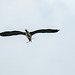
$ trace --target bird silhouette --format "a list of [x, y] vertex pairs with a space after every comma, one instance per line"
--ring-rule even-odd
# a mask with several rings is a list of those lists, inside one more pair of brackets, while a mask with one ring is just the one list
[[30, 32], [26, 29], [25, 28], [25, 32], [19, 31], [5, 31], [0, 33], [0, 36], [6, 37], [7, 36], [20, 35], [24, 35], [28, 38], [29, 42], [32, 41], [32, 37], [31, 39], [32, 35], [39, 33], [55, 33], [59, 31], [58, 29], [40, 29]]

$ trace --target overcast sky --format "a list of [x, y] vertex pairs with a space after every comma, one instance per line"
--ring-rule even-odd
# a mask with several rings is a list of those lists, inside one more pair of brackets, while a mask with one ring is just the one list
[[0, 35], [0, 75], [75, 75], [75, 0], [0, 0], [0, 32], [11, 30], [16, 30], [25, 31], [25, 29], [29, 29], [27, 30], [32, 31], [37, 29], [46, 28], [59, 29], [61, 30], [57, 33], [53, 34], [37, 34], [33, 36], [32, 43], [25, 43], [29, 41], [28, 40], [26, 37], [21, 35], [8, 37], [1, 37]]

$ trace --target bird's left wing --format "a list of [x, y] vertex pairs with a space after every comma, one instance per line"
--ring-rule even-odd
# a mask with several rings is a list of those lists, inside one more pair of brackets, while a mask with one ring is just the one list
[[57, 29], [38, 29], [40, 30], [36, 30], [29, 33], [32, 35], [33, 35], [37, 33], [54, 33], [60, 31]]
[[4, 31], [6, 32], [2, 32], [1, 31], [0, 36], [7, 36], [18, 35], [25, 35], [25, 32], [17, 31]]

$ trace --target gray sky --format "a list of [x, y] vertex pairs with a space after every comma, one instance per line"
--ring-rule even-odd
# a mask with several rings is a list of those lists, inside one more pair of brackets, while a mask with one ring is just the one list
[[30, 32], [31, 31], [41, 28], [49, 28], [60, 29], [60, 32], [53, 34], [37, 34], [33, 36], [33, 38], [32, 43], [25, 43], [28, 41], [26, 37], [21, 35], [17, 36], [5, 37], [7, 38], [3, 37], [0, 36], [0, 75], [75, 75], [75, 37], [75, 0], [11, 0], [0, 0], [0, 32], [2, 32], [8, 30], [19, 30], [23, 31], [27, 28]]

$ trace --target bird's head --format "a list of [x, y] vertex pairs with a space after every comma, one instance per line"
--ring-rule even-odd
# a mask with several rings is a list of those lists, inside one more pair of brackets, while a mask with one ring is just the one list
[[27, 32], [28, 32], [26, 28], [25, 30]]

